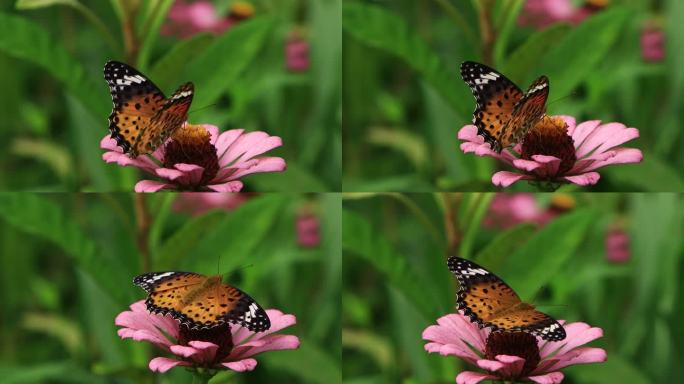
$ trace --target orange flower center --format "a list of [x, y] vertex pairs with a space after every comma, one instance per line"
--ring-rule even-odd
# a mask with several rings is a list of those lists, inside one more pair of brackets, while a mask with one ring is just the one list
[[539, 122], [528, 131], [523, 140], [522, 145], [521, 158], [529, 160], [535, 155], [542, 155], [553, 156], [561, 160], [557, 174], [561, 175], [570, 170], [576, 161], [576, 153], [573, 142], [572, 137], [567, 134], [568, 125], [561, 118], [545, 116]]
[[178, 129], [166, 144], [164, 150], [164, 159], [163, 164], [165, 168], [172, 168], [177, 164], [181, 163], [198, 165], [204, 167], [204, 172], [199, 184], [191, 187], [200, 187], [205, 185], [215, 177], [220, 167], [218, 161], [217, 151], [215, 146], [211, 142], [211, 137], [208, 131], [201, 126], [188, 124], [184, 128]]

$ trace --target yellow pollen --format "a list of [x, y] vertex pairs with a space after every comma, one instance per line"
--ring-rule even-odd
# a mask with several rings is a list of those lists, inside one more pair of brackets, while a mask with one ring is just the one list
[[210, 133], [206, 129], [201, 126], [197, 125], [188, 124], [181, 129], [176, 130], [176, 131], [172, 137], [174, 141], [175, 140], [181, 143], [198, 143], [209, 142], [211, 138]]

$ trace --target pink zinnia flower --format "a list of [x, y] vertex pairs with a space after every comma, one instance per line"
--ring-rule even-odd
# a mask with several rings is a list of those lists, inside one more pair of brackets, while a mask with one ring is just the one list
[[297, 242], [301, 247], [308, 248], [313, 248], [318, 246], [320, 242], [320, 234], [319, 229], [320, 225], [319, 220], [315, 215], [303, 213], [297, 216], [296, 224], [297, 238]]
[[160, 32], [164, 35], [174, 35], [183, 38], [190, 37], [198, 33], [207, 32], [215, 34], [220, 34], [228, 30], [239, 22], [252, 16], [254, 9], [250, 3], [238, 1], [231, 6], [230, 14], [226, 17], [219, 15], [213, 3], [205, 0], [188, 2], [182, 1], [175, 1], [171, 7], [167, 15], [167, 21], [162, 27]]
[[605, 239], [605, 250], [608, 261], [615, 263], [622, 263], [627, 262], [630, 258], [630, 238], [628, 234], [620, 228], [613, 228], [608, 230]]
[[285, 48], [285, 61], [287, 70], [294, 72], [300, 72], [308, 70], [310, 64], [309, 53], [310, 50], [309, 43], [302, 38], [299, 33], [295, 32], [287, 38]]
[[164, 180], [165, 181], [141, 180], [135, 186], [135, 192], [155, 192], [161, 190], [178, 190], [232, 192], [241, 191], [243, 184], [240, 179], [249, 174], [265, 172], [280, 172], [286, 169], [285, 160], [279, 157], [255, 157], [282, 145], [281, 138], [259, 131], [245, 133], [243, 129], [234, 129], [219, 134], [219, 129], [212, 125], [192, 125], [187, 123], [180, 129], [150, 156], [139, 156], [133, 159], [124, 154], [114, 139], [107, 135], [101, 142], [101, 147], [107, 151], [102, 158], [107, 162], [136, 167]]
[[460, 312], [443, 316], [437, 320], [438, 325], [431, 325], [424, 330], [422, 338], [428, 342], [425, 346], [425, 350], [430, 353], [437, 352], [444, 356], [453, 355], [485, 371], [462, 371], [456, 378], [457, 384], [475, 384], [484, 380], [507, 381], [529, 381], [546, 384], [561, 383], [565, 375], [558, 370], [571, 365], [604, 362], [607, 358], [606, 351], [600, 348], [582, 347], [587, 343], [603, 336], [603, 330], [580, 322], [563, 325], [566, 332], [566, 338], [562, 341], [548, 342], [524, 332], [492, 332], [487, 328], [481, 329]]
[[121, 312], [115, 319], [115, 324], [121, 327], [117, 333], [122, 338], [130, 338], [136, 341], [146, 341], [176, 356], [172, 358], [156, 357], [149, 362], [149, 368], [153, 371], [163, 373], [178, 365], [203, 370], [229, 369], [237, 372], [252, 371], [258, 363], [252, 356], [265, 352], [278, 350], [297, 349], [300, 344], [298, 337], [293, 335], [273, 334], [296, 323], [295, 316], [273, 309], [265, 310], [271, 322], [271, 328], [264, 332], [255, 333], [238, 325], [220, 326], [204, 330], [194, 330], [181, 326], [180, 322], [167, 315], [151, 314], [146, 308], [144, 300], [131, 304], [130, 311]]
[[663, 60], [665, 56], [665, 35], [663, 31], [657, 28], [649, 27], [642, 31], [640, 40], [642, 57], [644, 61], [651, 62], [659, 62]]
[[212, 209], [220, 209], [226, 211], [230, 211], [237, 208], [252, 197], [255, 193], [215, 193], [193, 192], [184, 192], [179, 194], [173, 204], [173, 208], [178, 211], [183, 211], [191, 213], [193, 215], [200, 215]]
[[578, 24], [592, 14], [604, 8], [608, 5], [608, 0], [587, 0], [582, 7], [574, 7], [572, 0], [527, 0], [524, 5], [517, 22], [521, 25], [534, 27], [538, 29], [542, 29], [554, 23], [563, 22]]
[[557, 216], [562, 211], [553, 209], [552, 207], [540, 207], [533, 193], [498, 193], [492, 200], [488, 212], [483, 221], [483, 224], [488, 227], [494, 227], [503, 229], [507, 229], [522, 223], [533, 223], [542, 226]]
[[466, 125], [458, 133], [458, 138], [463, 141], [460, 146], [464, 153], [474, 153], [479, 156], [488, 156], [493, 157], [515, 168], [518, 172], [500, 171], [492, 175], [492, 183], [498, 186], [507, 187], [520, 180], [528, 180], [543, 190], [554, 190], [564, 183], [572, 183], [584, 186], [596, 184], [600, 177], [597, 169], [610, 164], [638, 163], [643, 159], [642, 151], [634, 148], [615, 148], [619, 145], [639, 137], [639, 131], [635, 128], [627, 128], [624, 124], [618, 123], [601, 124], [599, 120], [587, 121], [577, 125], [575, 119], [569, 116], [560, 116], [552, 117], [546, 116], [536, 124], [516, 146], [503, 151], [499, 154], [491, 150], [489, 144], [484, 142], [483, 136], [477, 135], [477, 128], [473, 125]]

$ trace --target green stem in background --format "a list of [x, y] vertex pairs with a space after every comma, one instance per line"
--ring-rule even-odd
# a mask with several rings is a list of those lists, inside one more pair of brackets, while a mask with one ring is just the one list
[[205, 384], [209, 383], [209, 381], [214, 375], [209, 373], [209, 372], [199, 370], [193, 372], [193, 379], [192, 383], [195, 384]]
[[494, 0], [478, 0], [480, 1], [473, 1], [477, 11], [480, 30], [480, 44], [482, 56], [482, 61], [486, 64], [492, 66], [494, 65], [493, 49], [496, 42], [496, 32], [493, 25], [491, 12], [494, 6]]
[[[59, 4], [71, 7], [84, 16], [89, 22], [93, 24], [98, 31], [103, 37], [114, 53], [117, 54], [121, 51], [113, 35], [99, 17], [88, 8], [81, 4], [80, 2], [74, 0], [72, 1], [68, 1], [54, 2], [55, 5]], [[34, 9], [46, 6], [43, 2], [23, 1], [21, 0], [16, 3], [16, 8], [21, 10], [26, 9]]]
[[123, 13], [121, 21], [121, 27], [124, 39], [124, 52], [126, 61], [130, 63], [137, 63], [137, 59], [140, 48], [140, 40], [135, 27], [135, 23], [139, 7], [139, 2], [136, 0], [120, 0], [120, 2]]
[[394, 198], [405, 205], [423, 224], [435, 240], [436, 244], [442, 244], [442, 239], [436, 227], [432, 223], [428, 217], [420, 208], [416, 203], [403, 194], [399, 193], [386, 193], [386, 195]]
[[478, 41], [477, 37], [465, 18], [460, 12], [460, 11], [451, 4], [450, 4], [448, 0], [434, 0], [442, 9], [446, 14], [455, 24], [461, 28], [468, 39], [470, 39], [476, 46]]
[[468, 257], [471, 255], [474, 239], [480, 227], [480, 224], [489, 207], [491, 201], [495, 195], [494, 193], [477, 193], [471, 195], [474, 201], [471, 205], [473, 208], [469, 210], [468, 214], [465, 218], [463, 228], [464, 234], [460, 245], [459, 254], [460, 257]]
[[438, 193], [442, 200], [444, 215], [444, 226], [447, 242], [447, 257], [456, 254], [460, 242], [462, 238], [461, 233], [458, 227], [457, 218], [458, 207], [460, 206], [461, 198], [461, 194], [445, 193]]
[[499, 64], [503, 63], [510, 37], [518, 16], [524, 4], [524, 0], [508, 0], [504, 6], [504, 8], [500, 13], [495, 25], [498, 31], [497, 38], [494, 45], [494, 56], [495, 62]]
[[137, 193], [133, 195], [133, 198], [136, 222], [136, 240], [141, 259], [141, 271], [149, 272], [151, 268], [151, 259], [149, 247], [149, 232], [151, 224], [151, 219], [146, 206], [145, 194]]

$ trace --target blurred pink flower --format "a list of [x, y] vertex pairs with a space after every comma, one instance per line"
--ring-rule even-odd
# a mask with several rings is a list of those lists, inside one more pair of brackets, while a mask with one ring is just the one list
[[190, 2], [180, 1], [175, 1], [168, 12], [167, 21], [161, 28], [161, 33], [165, 35], [175, 35], [182, 38], [186, 38], [201, 32], [210, 32], [215, 34], [219, 34], [227, 30], [234, 24], [233, 20], [219, 16], [212, 2], [203, 0]]
[[600, 348], [582, 347], [587, 343], [603, 336], [603, 330], [580, 322], [563, 325], [567, 336], [563, 341], [548, 342], [523, 332], [492, 332], [487, 328], [481, 329], [460, 313], [444, 315], [437, 320], [438, 325], [431, 325], [424, 330], [422, 338], [428, 342], [424, 348], [429, 353], [437, 352], [444, 356], [453, 355], [485, 371], [462, 371], [456, 378], [457, 384], [475, 384], [484, 380], [503, 381], [529, 381], [542, 384], [553, 384], [562, 382], [564, 375], [558, 370], [571, 365], [604, 362], [607, 358], [606, 351]]
[[643, 60], [649, 62], [659, 62], [663, 60], [665, 56], [665, 35], [663, 31], [657, 28], [649, 27], [642, 31], [640, 40], [641, 44], [641, 51]]
[[219, 134], [219, 129], [212, 125], [192, 125], [187, 123], [180, 129], [150, 156], [139, 156], [133, 159], [124, 154], [114, 139], [107, 135], [101, 142], [101, 147], [107, 151], [102, 158], [108, 163], [116, 163], [122, 166], [134, 166], [164, 180], [165, 181], [141, 180], [135, 186], [135, 192], [155, 192], [161, 190], [209, 191], [222, 192], [239, 192], [244, 184], [239, 180], [248, 174], [267, 172], [280, 172], [286, 169], [285, 160], [279, 157], [255, 157], [282, 145], [281, 138], [259, 131], [245, 133], [243, 129], [234, 129]]
[[285, 49], [285, 55], [286, 67], [289, 71], [296, 72], [300, 72], [308, 70], [310, 64], [309, 53], [310, 48], [308, 42], [295, 34], [287, 39]]
[[605, 239], [605, 250], [608, 261], [615, 263], [623, 263], [629, 261], [631, 253], [630, 252], [630, 238], [627, 232], [619, 228], [613, 228], [608, 230]]
[[255, 195], [252, 193], [216, 193], [194, 192], [185, 192], [178, 194], [173, 204], [173, 208], [177, 211], [189, 212], [193, 215], [200, 215], [212, 209], [220, 209], [226, 211], [230, 211], [238, 207]]
[[602, 9], [608, 5], [608, 0], [587, 0], [582, 7], [575, 7], [572, 0], [527, 0], [519, 16], [518, 23], [523, 26], [530, 26], [538, 29], [542, 29], [554, 23], [563, 22], [578, 24], [593, 13]]
[[151, 314], [146, 308], [144, 300], [131, 304], [130, 311], [121, 312], [115, 319], [115, 324], [121, 327], [117, 333], [123, 339], [130, 338], [136, 341], [146, 341], [165, 351], [173, 354], [175, 358], [155, 357], [149, 363], [150, 370], [163, 373], [177, 366], [207, 369], [221, 369], [226, 368], [237, 372], [252, 371], [258, 363], [252, 356], [265, 352], [278, 350], [297, 349], [300, 344], [298, 337], [293, 335], [273, 334], [296, 323], [295, 315], [285, 314], [275, 309], [267, 309], [266, 312], [271, 322], [271, 328], [267, 331], [255, 333], [238, 325], [211, 328], [207, 330], [191, 330], [186, 327], [182, 327], [178, 321], [167, 315]]
[[317, 247], [320, 243], [319, 220], [314, 214], [298, 214], [296, 223], [297, 239], [299, 246], [306, 248], [312, 248]]
[[638, 163], [643, 159], [642, 151], [634, 148], [615, 148], [619, 145], [639, 137], [639, 131], [635, 128], [627, 128], [624, 124], [618, 123], [601, 124], [599, 120], [587, 121], [577, 125], [575, 119], [569, 116], [560, 116], [552, 117], [546, 116], [536, 124], [516, 146], [498, 153], [491, 150], [489, 144], [484, 142], [483, 136], [477, 135], [477, 128], [473, 125], [466, 125], [458, 133], [458, 138], [464, 142], [459, 146], [464, 153], [473, 153], [479, 156], [488, 156], [493, 157], [515, 168], [517, 172], [499, 171], [492, 176], [492, 184], [506, 188], [519, 180], [528, 180], [545, 190], [554, 190], [564, 183], [572, 183], [583, 186], [596, 184], [600, 177], [596, 169], [612, 164]]
[[525, 222], [535, 223], [541, 226], [558, 215], [551, 210], [539, 206], [534, 194], [530, 193], [497, 193], [490, 204], [488, 212], [483, 221], [485, 227], [507, 229]]

